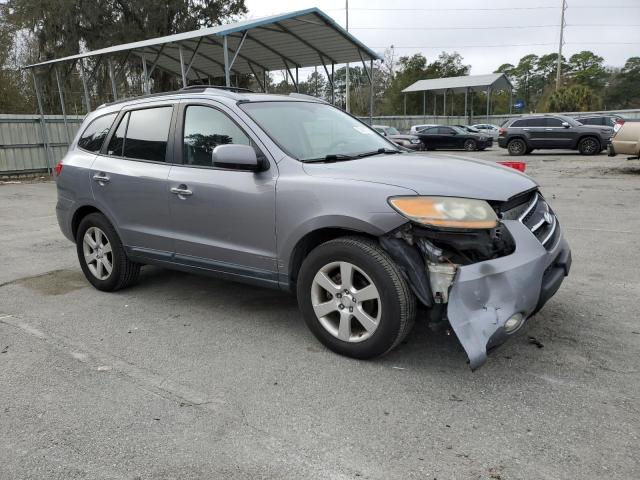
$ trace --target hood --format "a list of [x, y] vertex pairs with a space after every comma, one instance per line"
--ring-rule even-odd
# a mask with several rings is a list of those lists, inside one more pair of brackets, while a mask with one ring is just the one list
[[421, 195], [453, 196], [498, 201], [505, 201], [517, 194], [534, 188], [538, 185], [529, 177], [511, 168], [502, 166], [496, 163], [462, 157], [415, 153], [405, 153], [392, 155], [378, 155], [355, 160], [327, 163], [304, 164], [304, 171], [310, 175], [330, 178], [354, 180], [392, 185], [410, 189]]

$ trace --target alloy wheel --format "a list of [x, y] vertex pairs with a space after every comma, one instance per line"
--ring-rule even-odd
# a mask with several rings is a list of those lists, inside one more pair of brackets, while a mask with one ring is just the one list
[[584, 140], [583, 139], [582, 148], [582, 152], [585, 154], [589, 155], [594, 153], [598, 150], [598, 146], [596, 141], [594, 139], [588, 138]]
[[321, 325], [333, 336], [343, 341], [352, 343], [361, 342], [371, 337], [379, 326], [381, 314], [381, 297], [376, 285], [364, 271], [350, 262], [341, 261], [328, 263], [316, 273], [311, 286], [311, 299], [314, 312]]
[[111, 245], [107, 237], [103, 231], [96, 227], [91, 227], [87, 229], [83, 238], [83, 252], [85, 261], [89, 269], [93, 276], [100, 280], [106, 280], [110, 276], [113, 269], [113, 254]]

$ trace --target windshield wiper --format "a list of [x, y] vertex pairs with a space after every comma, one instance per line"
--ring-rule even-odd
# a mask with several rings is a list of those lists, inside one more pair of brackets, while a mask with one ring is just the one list
[[359, 154], [355, 157], [359, 158], [362, 158], [375, 155], [382, 154], [397, 154], [402, 153], [400, 150], [381, 148], [375, 151], [367, 152], [366, 152]]
[[390, 154], [403, 153], [399, 150], [395, 150], [383, 148], [374, 151], [351, 155], [341, 154], [327, 154], [324, 158], [320, 158], [310, 159], [304, 160], [304, 163], [322, 163], [344, 161], [352, 160], [366, 157], [381, 154]]

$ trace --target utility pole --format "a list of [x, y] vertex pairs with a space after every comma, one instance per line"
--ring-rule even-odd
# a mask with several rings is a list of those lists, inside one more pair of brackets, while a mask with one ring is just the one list
[[[350, 90], [349, 67], [349, 63], [346, 63], [345, 76], [345, 106], [346, 112], [350, 112]], [[344, 0], [346, 1], [346, 29], [348, 33], [349, 27], [349, 4], [348, 0]]]
[[556, 91], [559, 90], [561, 82], [562, 58], [563, 36], [565, 24], [565, 10], [567, 9], [567, 5], [566, 0], [562, 0], [560, 30], [559, 46], [558, 53], [557, 64], [556, 87]]

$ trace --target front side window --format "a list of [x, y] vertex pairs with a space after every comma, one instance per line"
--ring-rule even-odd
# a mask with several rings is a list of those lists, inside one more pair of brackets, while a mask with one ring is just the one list
[[380, 150], [398, 150], [396, 145], [375, 133], [373, 129], [329, 104], [297, 101], [274, 101], [272, 102], [247, 102], [239, 105], [280, 147], [293, 157], [301, 161], [321, 160], [336, 155], [356, 156]]
[[135, 110], [131, 111], [126, 133], [123, 152], [123, 156], [128, 158], [162, 162], [166, 162], [166, 152], [173, 107], [169, 106], [167, 107], [149, 108], [141, 110]]
[[250, 138], [227, 115], [216, 109], [210, 107], [193, 105], [187, 107], [184, 120], [183, 145], [183, 163], [188, 165], [205, 166], [212, 166], [212, 152], [216, 146], [230, 144], [252, 145]]
[[545, 127], [547, 124], [547, 119], [545, 118], [532, 118], [534, 119], [529, 119], [527, 122], [527, 126], [532, 127]]
[[77, 143], [78, 147], [93, 153], [98, 153], [102, 147], [104, 141], [107, 136], [111, 126], [116, 117], [117, 113], [114, 113], [102, 116], [95, 119], [90, 123], [82, 134]]
[[562, 122], [560, 119], [554, 118], [548, 118], [546, 122], [546, 126], [552, 128], [557, 128], [562, 127]]

